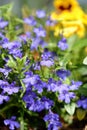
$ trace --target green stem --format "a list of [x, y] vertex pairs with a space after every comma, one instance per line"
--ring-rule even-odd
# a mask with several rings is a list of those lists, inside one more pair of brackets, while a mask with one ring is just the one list
[[22, 97], [24, 94], [26, 90], [26, 88], [23, 82], [21, 81], [23, 80], [20, 80], [23, 90], [23, 92], [22, 92], [20, 97]]
[[24, 123], [23, 119], [21, 119], [20, 124], [20, 130], [24, 130]]

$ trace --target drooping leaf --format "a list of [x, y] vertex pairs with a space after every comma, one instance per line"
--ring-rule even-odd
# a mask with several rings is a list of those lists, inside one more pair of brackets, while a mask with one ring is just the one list
[[78, 120], [83, 120], [86, 115], [86, 111], [81, 109], [77, 109], [76, 113]]
[[73, 115], [75, 111], [76, 105], [76, 104], [72, 102], [73, 103], [67, 104], [65, 104], [64, 106], [65, 110], [69, 113], [67, 114]]

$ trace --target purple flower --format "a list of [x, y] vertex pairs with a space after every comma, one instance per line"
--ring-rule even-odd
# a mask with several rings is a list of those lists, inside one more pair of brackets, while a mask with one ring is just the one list
[[31, 50], [35, 50], [33, 49], [37, 50], [41, 39], [39, 38], [34, 38], [32, 39]]
[[46, 14], [44, 10], [37, 10], [36, 12], [36, 16], [39, 18], [44, 18]]
[[34, 111], [35, 112], [39, 112], [43, 110], [44, 110], [44, 105], [41, 101], [40, 99], [37, 100], [33, 102], [35, 103], [31, 105], [29, 109], [30, 110]]
[[25, 95], [23, 96], [23, 100], [26, 104], [26, 106], [29, 110], [33, 110], [34, 112], [35, 106], [34, 108], [35, 101], [37, 97], [36, 93], [31, 91], [29, 87], [28, 89], [27, 87]]
[[4, 21], [1, 17], [0, 19], [0, 27], [1, 29], [5, 28], [8, 24], [8, 21]]
[[42, 60], [40, 63], [41, 66], [45, 66], [50, 67], [54, 65], [54, 61], [51, 59], [49, 60]]
[[[28, 89], [28, 86], [25, 94], [23, 98], [23, 100], [26, 104], [26, 106], [30, 111], [39, 112], [45, 109], [47, 109], [47, 110], [51, 108], [54, 104], [53, 101], [45, 97], [43, 97], [39, 98], [36, 94], [36, 93], [31, 90], [30, 91], [30, 86]], [[32, 86], [31, 85], [31, 87], [32, 87]]]
[[49, 17], [47, 21], [46, 20], [46, 25], [49, 26], [54, 26], [56, 23], [57, 22], [53, 20]]
[[40, 68], [40, 62], [35, 62], [37, 63], [33, 64], [32, 68], [35, 70], [40, 70], [41, 66]]
[[54, 102], [48, 98], [46, 98], [45, 96], [41, 98], [41, 100], [44, 105], [44, 109], [48, 110], [49, 109], [53, 106], [54, 106]]
[[46, 32], [43, 28], [42, 26], [41, 26], [37, 28], [33, 28], [35, 29], [33, 30], [37, 37], [45, 37], [46, 36]]
[[32, 39], [31, 50], [35, 50], [33, 49], [37, 50], [40, 45], [43, 49], [46, 45], [47, 47], [47, 43], [39, 37], [40, 38], [37, 37]]
[[20, 49], [15, 49], [15, 48], [12, 50], [10, 50], [9, 54], [12, 54], [15, 59], [17, 57], [22, 58], [22, 53]]
[[6, 81], [2, 80], [0, 80], [0, 87], [5, 85], [6, 86], [10, 84]]
[[0, 93], [0, 104], [3, 104], [4, 101], [7, 101], [5, 102], [9, 101], [10, 97], [9, 99], [9, 96], [1, 95]]
[[0, 43], [1, 47], [4, 43], [8, 43], [9, 40], [1, 33], [0, 34]]
[[82, 84], [82, 82], [80, 81], [71, 81], [71, 85], [69, 87], [70, 90], [78, 90], [79, 88]]
[[41, 54], [41, 58], [44, 60], [47, 60], [51, 58], [54, 59], [54, 54], [51, 52], [47, 50], [49, 49], [45, 49], [42, 55]]
[[40, 80], [38, 80], [36, 84], [35, 84], [33, 88], [35, 91], [36, 89], [38, 93], [42, 93], [44, 88], [45, 88], [47, 84], [45, 84], [47, 83]]
[[5, 76], [9, 76], [8, 75], [11, 70], [12, 69], [6, 68], [0, 68], [0, 72], [4, 74]]
[[75, 92], [69, 92], [65, 90], [64, 89], [62, 93], [59, 93], [58, 99], [65, 102], [66, 103], [70, 103], [71, 99], [75, 98], [76, 97], [74, 93]]
[[42, 60], [41, 58], [40, 64], [41, 66], [45, 66], [49, 67], [54, 65], [54, 59], [53, 61], [54, 58], [52, 53], [47, 50], [45, 50], [43, 54], [41, 56]]
[[27, 41], [28, 40], [31, 38], [31, 32], [26, 32], [26, 34], [23, 34], [19, 36], [19, 39], [22, 43], [22, 40], [25, 44]]
[[12, 116], [11, 119], [6, 119], [5, 118], [4, 123], [6, 126], [9, 125], [9, 129], [11, 130], [15, 130], [15, 128], [19, 128], [20, 126], [20, 125], [16, 120], [15, 122], [16, 117], [14, 116]]
[[15, 85], [14, 81], [13, 83], [6, 85], [2, 85], [2, 87], [0, 88], [2, 88], [4, 93], [9, 93], [7, 94], [11, 95], [15, 93], [18, 93], [19, 91], [19, 87], [15, 86]]
[[36, 24], [36, 22], [33, 16], [31, 16], [27, 18], [24, 18], [24, 23], [29, 24], [27, 25], [35, 26]]
[[42, 99], [38, 98], [36, 99], [38, 100], [34, 100], [34, 101], [29, 108], [29, 110], [35, 111], [39, 112], [45, 109], [47, 110], [51, 108], [54, 104], [53, 101], [45, 97], [40, 98]]
[[10, 42], [8, 40], [7, 44], [6, 42], [1, 46], [4, 48], [8, 48], [6, 49], [11, 50], [15, 48], [20, 48], [22, 46], [20, 42], [16, 41]]
[[30, 71], [29, 73], [28, 71], [25, 75], [27, 76], [23, 79], [23, 81], [26, 85], [27, 87], [30, 83], [30, 85], [35, 85], [36, 84], [39, 79], [40, 81], [40, 79], [39, 75], [32, 75], [34, 74]]
[[77, 105], [78, 107], [82, 107], [83, 109], [87, 109], [87, 98], [84, 97], [80, 97], [82, 98], [77, 101]]
[[58, 75], [61, 79], [65, 80], [69, 75], [70, 77], [70, 71], [68, 70], [61, 69], [56, 71], [57, 77]]
[[61, 85], [61, 82], [59, 80], [58, 82], [54, 80], [51, 78], [48, 80], [47, 91], [51, 91], [54, 92], [59, 91], [59, 87], [57, 87]]
[[66, 50], [68, 48], [68, 44], [67, 43], [66, 38], [62, 38], [58, 43], [58, 47], [62, 50]]
[[22, 46], [20, 42], [16, 41], [12, 41], [14, 42], [5, 42], [2, 46], [3, 48], [8, 49], [9, 53], [10, 55], [11, 53], [14, 57], [18, 57], [21, 58], [22, 56], [22, 51], [21, 53], [20, 47]]
[[62, 126], [60, 122], [59, 121], [59, 115], [56, 114], [51, 111], [48, 111], [50, 112], [46, 115], [45, 115], [43, 119], [44, 119], [44, 121], [48, 123], [48, 130], [57, 130]]
[[59, 88], [58, 91], [59, 92], [58, 99], [65, 102], [66, 103], [70, 103], [71, 99], [72, 99], [76, 97], [74, 92], [70, 92], [69, 86], [66, 84], [61, 84], [57, 87]]

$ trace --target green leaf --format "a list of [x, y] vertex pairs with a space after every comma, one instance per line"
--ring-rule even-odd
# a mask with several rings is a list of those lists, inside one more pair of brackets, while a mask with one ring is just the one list
[[69, 52], [67, 53], [66, 53], [62, 60], [59, 61], [60, 66], [66, 66], [71, 59], [71, 56]]
[[87, 96], [87, 88], [83, 86], [79, 88], [78, 92], [82, 95]]
[[7, 63], [7, 66], [12, 68], [16, 69], [17, 67], [16, 61], [10, 56], [9, 55], [9, 59]]
[[17, 63], [20, 68], [23, 67], [26, 61], [27, 56], [26, 55], [21, 59], [17, 57], [17, 59], [16, 57]]
[[86, 115], [86, 111], [81, 109], [77, 109], [76, 113], [78, 120], [83, 120]]
[[75, 41], [75, 43], [73, 45], [72, 49], [76, 50], [75, 49], [77, 50], [78, 48], [78, 50], [82, 48], [87, 46], [87, 38], [85, 38], [81, 39], [79, 41], [79, 39]]
[[87, 57], [85, 57], [84, 61], [83, 59], [83, 64], [86, 65], [87, 65]]
[[64, 106], [65, 110], [69, 113], [67, 114], [73, 115], [75, 111], [76, 105], [75, 103], [71, 103], [69, 104], [65, 104]]

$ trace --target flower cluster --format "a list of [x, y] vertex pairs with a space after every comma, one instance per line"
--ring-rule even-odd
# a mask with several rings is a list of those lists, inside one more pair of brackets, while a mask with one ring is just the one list
[[[60, 50], [60, 48], [63, 52], [67, 51], [68, 47], [68, 44], [65, 37], [60, 37], [60, 40], [55, 43], [55, 48], [49, 46], [50, 44], [48, 43], [50, 43], [49, 39], [47, 40], [48, 33], [47, 31], [42, 24], [38, 22], [40, 18], [42, 20], [45, 16], [46, 20], [45, 26], [46, 26], [48, 30], [48, 26], [52, 25], [53, 26], [56, 21], [52, 21], [49, 16], [46, 19], [46, 12], [43, 10], [39, 10], [37, 11], [36, 12], [36, 19], [32, 16], [23, 19], [23, 23], [32, 28], [31, 31], [27, 31], [27, 32], [16, 35], [12, 40], [7, 37], [7, 33], [2, 31], [4, 29], [8, 28], [9, 22], [2, 19], [1, 18], [0, 22], [2, 22], [0, 26], [1, 31], [0, 36], [0, 50], [1, 58], [0, 56], [1, 61], [0, 68], [0, 102], [1, 107], [2, 107], [6, 108], [4, 109], [10, 111], [11, 108], [11, 110], [10, 114], [6, 113], [6, 118], [4, 121], [4, 125], [9, 125], [9, 130], [13, 130], [20, 127], [22, 118], [23, 119], [27, 122], [25, 118], [27, 113], [29, 117], [33, 116], [35, 113], [38, 115], [34, 118], [37, 118], [37, 116], [42, 119], [43, 121], [47, 123], [47, 126], [48, 130], [58, 130], [61, 125], [58, 112], [57, 113], [56, 108], [58, 104], [64, 106], [64, 104], [68, 104], [72, 102], [76, 99], [77, 94], [76, 92], [82, 84], [82, 82], [69, 79], [70, 73], [70, 71], [63, 66], [61, 66], [60, 61], [63, 57], [59, 54]], [[79, 106], [83, 106], [81, 101]], [[8, 119], [8, 114], [12, 118]], [[15, 113], [15, 106], [17, 111]], [[15, 116], [12, 115], [14, 111]], [[18, 117], [16, 122], [16, 115]], [[41, 112], [43, 113], [40, 117]], [[4, 111], [2, 108], [2, 112]]]
[[50, 129], [54, 130], [58, 130], [59, 127], [61, 127], [61, 123], [59, 121], [59, 116], [56, 114], [50, 111], [49, 112], [44, 118], [44, 121], [47, 122], [48, 122], [48, 130], [52, 130]]

